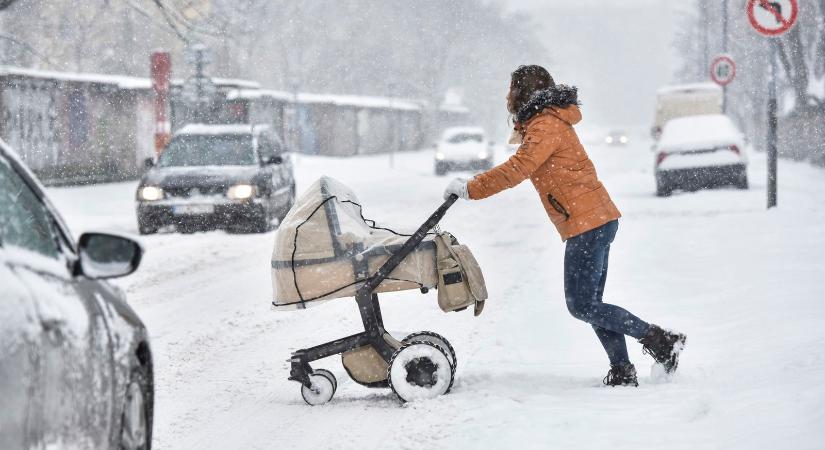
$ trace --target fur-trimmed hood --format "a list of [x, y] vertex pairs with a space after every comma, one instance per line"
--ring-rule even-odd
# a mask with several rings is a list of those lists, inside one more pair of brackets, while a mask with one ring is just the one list
[[528, 101], [516, 114], [517, 123], [524, 124], [535, 116], [548, 108], [553, 108], [564, 109], [572, 105], [579, 105], [577, 90], [576, 86], [571, 86], [559, 84], [554, 87], [537, 91], [532, 95]]

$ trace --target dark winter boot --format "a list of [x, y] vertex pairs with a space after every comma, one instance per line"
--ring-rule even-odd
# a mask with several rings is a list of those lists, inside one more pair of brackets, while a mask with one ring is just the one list
[[665, 330], [656, 325], [651, 325], [647, 334], [638, 341], [643, 345], [643, 353], [651, 355], [656, 361], [664, 366], [665, 372], [669, 374], [675, 372], [678, 364], [678, 358], [680, 353], [683, 349], [686, 341], [686, 335]]
[[630, 363], [622, 365], [612, 365], [610, 370], [603, 380], [603, 383], [608, 386], [631, 386], [638, 387], [637, 375], [635, 367]]

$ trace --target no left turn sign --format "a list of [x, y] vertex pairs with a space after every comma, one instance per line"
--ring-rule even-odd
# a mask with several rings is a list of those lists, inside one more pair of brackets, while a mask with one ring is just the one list
[[748, 0], [747, 7], [747, 14], [752, 27], [758, 32], [766, 36], [774, 37], [782, 35], [792, 28], [796, 22], [799, 10], [797, 0]]
[[726, 55], [721, 55], [715, 58], [714, 58], [711, 64], [711, 78], [717, 85], [726, 86], [734, 80], [736, 72], [736, 65], [732, 58]]

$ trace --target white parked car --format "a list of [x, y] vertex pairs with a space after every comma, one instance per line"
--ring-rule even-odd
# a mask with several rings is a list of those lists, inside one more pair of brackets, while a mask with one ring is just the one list
[[730, 118], [721, 114], [711, 114], [677, 118], [666, 123], [660, 139], [654, 148], [655, 152], [655, 165], [656, 191], [658, 196], [666, 196], [676, 189], [694, 190], [722, 185], [733, 185], [740, 189], [748, 189], [747, 168], [747, 159], [744, 136]]
[[453, 127], [445, 130], [436, 145], [435, 160], [435, 175], [443, 175], [452, 170], [487, 170], [493, 167], [493, 153], [492, 142], [489, 142], [483, 129], [479, 127]]

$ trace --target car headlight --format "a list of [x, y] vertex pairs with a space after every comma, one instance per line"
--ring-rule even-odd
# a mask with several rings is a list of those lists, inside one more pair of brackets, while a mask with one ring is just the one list
[[254, 196], [256, 191], [254, 185], [244, 184], [238, 184], [230, 187], [227, 192], [227, 197], [234, 200], [241, 200], [250, 198]]
[[440, 152], [436, 152], [435, 157], [436, 160], [443, 160], [445, 159], [445, 155], [444, 154]]
[[486, 159], [489, 157], [489, 153], [487, 151], [483, 150], [477, 154], [478, 159]]
[[139, 189], [139, 199], [146, 201], [155, 201], [163, 199], [164, 194], [162, 189], [154, 186], [145, 186]]
[[608, 144], [612, 144], [613, 142], [613, 138], [612, 136], [608, 136], [605, 138], [605, 142]]
[[628, 142], [628, 138], [625, 136], [621, 136], [619, 139], [620, 143], [625, 144]]

